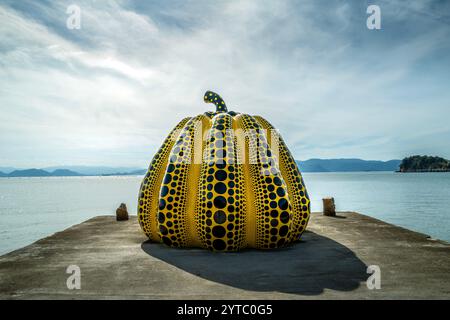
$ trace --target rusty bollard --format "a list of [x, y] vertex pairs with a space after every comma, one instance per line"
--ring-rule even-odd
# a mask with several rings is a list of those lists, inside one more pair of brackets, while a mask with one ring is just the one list
[[336, 216], [336, 211], [335, 202], [333, 197], [329, 197], [327, 198], [323, 198], [323, 214], [326, 216]]
[[127, 208], [125, 203], [121, 203], [121, 205], [116, 210], [116, 220], [119, 221], [125, 221], [129, 219]]

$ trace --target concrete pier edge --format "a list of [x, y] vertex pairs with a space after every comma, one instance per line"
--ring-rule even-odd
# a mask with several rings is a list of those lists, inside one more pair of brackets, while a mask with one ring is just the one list
[[[116, 216], [98, 216], [0, 257], [0, 299], [7, 299], [450, 299], [450, 244], [355, 212], [338, 212], [336, 217], [328, 217], [318, 213], [312, 214], [307, 230], [298, 243], [283, 249], [267, 251], [247, 250], [237, 253], [214, 253], [201, 249], [175, 249], [149, 242], [139, 228], [136, 216], [131, 216], [129, 221], [116, 221]], [[72, 274], [67, 272], [69, 266], [77, 266], [80, 271], [80, 289], [69, 289], [67, 283]], [[378, 266], [380, 289], [370, 289], [366, 282]]]

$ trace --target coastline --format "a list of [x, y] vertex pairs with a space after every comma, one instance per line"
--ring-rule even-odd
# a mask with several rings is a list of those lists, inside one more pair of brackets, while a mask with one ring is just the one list
[[[9, 252], [97, 215], [112, 213], [121, 202], [127, 203], [131, 214], [136, 214], [136, 197], [142, 180], [142, 176], [117, 176], [99, 177], [91, 176], [89, 177], [13, 178], [0, 180], [0, 205], [3, 209], [0, 218], [0, 255]], [[447, 196], [450, 191], [450, 174], [421, 173], [401, 175], [390, 172], [351, 172], [323, 173], [303, 173], [310, 194], [312, 211], [322, 211], [322, 197], [335, 196], [338, 211], [349, 210], [366, 213], [370, 216], [392, 224], [430, 235], [434, 238], [450, 241], [450, 222], [446, 213], [450, 200]], [[425, 195], [420, 198], [414, 195]]]
[[[136, 216], [130, 216], [130, 221], [116, 222], [114, 216], [100, 216], [93, 218], [0, 257], [0, 298], [7, 299], [124, 299], [207, 299], [391, 299], [395, 298], [418, 299], [450, 299], [450, 243], [432, 239], [426, 235], [389, 224], [362, 214], [351, 212], [341, 212], [334, 218], [313, 213], [308, 227], [300, 242], [284, 249], [269, 251], [247, 250], [237, 253], [214, 253], [201, 249], [173, 249], [160, 244], [146, 242], [146, 238], [139, 229]], [[68, 290], [66, 286], [66, 267], [74, 264], [80, 266], [82, 277], [82, 290]], [[381, 290], [369, 290], [365, 283], [369, 275], [366, 268], [371, 265], [378, 265], [381, 270]]]
[[429, 170], [423, 169], [425, 170], [415, 170], [401, 171], [399, 170], [394, 172], [397, 173], [446, 173], [450, 172], [450, 170]]
[[[0, 179], [30, 178], [78, 178], [101, 177], [143, 177], [146, 173], [116, 173], [112, 174], [94, 174], [60, 175], [36, 176], [4, 176], [0, 175]], [[379, 173], [449, 173], [450, 170], [414, 170], [402, 171], [398, 170], [394, 171], [388, 170], [357, 170], [355, 171], [352, 170], [348, 171], [303, 171], [304, 174], [347, 174], [370, 173], [376, 174]]]

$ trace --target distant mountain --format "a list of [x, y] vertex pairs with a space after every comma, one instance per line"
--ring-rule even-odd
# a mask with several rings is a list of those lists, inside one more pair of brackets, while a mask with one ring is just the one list
[[[145, 175], [148, 170], [135, 167], [116, 167], [94, 166], [60, 166], [58, 167], [48, 167], [41, 169], [14, 170], [10, 173], [0, 170], [0, 177], [39, 177], [62, 176], [110, 176]], [[311, 159], [304, 161], [296, 161], [299, 167], [302, 172], [344, 172], [367, 171], [398, 171], [401, 160], [380, 161], [372, 160], [368, 161], [359, 159]]]
[[15, 170], [12, 172], [8, 174], [0, 175], [0, 176], [5, 177], [51, 177], [76, 176], [80, 176], [80, 174], [76, 172], [68, 170], [64, 170], [62, 169], [49, 172], [45, 170], [39, 169], [28, 169], [24, 170]]
[[2, 172], [4, 174], [8, 174], [13, 171], [16, 170], [17, 170], [17, 168], [11, 167], [0, 167], [0, 172]]
[[96, 176], [97, 175], [115, 175], [118, 173], [124, 173], [128, 174], [132, 172], [138, 171], [144, 169], [137, 167], [118, 167], [96, 166], [54, 166], [50, 167], [46, 167], [42, 169], [48, 171], [61, 170], [59, 169], [70, 170], [76, 172], [82, 175]]
[[102, 174], [102, 176], [118, 176], [135, 175], [145, 175], [147, 171], [147, 169], [138, 169], [140, 170], [136, 170], [128, 172], [118, 172], [110, 174]]
[[83, 175], [77, 172], [66, 169], [58, 169], [51, 172], [51, 176], [58, 176], [62, 177], [69, 176], [81, 176]]
[[305, 161], [296, 161], [299, 167], [302, 172], [346, 172], [369, 171], [398, 171], [401, 160], [378, 161], [376, 160], [348, 159], [310, 159]]
[[47, 177], [51, 176], [51, 173], [41, 169], [28, 169], [24, 170], [15, 170], [7, 175], [9, 177]]
[[34, 169], [16, 170], [9, 173], [5, 173], [0, 171], [0, 178], [3, 177], [61, 177], [84, 176], [114, 176], [118, 175], [122, 176], [131, 175], [144, 175], [147, 171], [144, 169], [135, 169], [131, 171], [127, 172], [114, 172], [103, 174], [83, 174], [72, 170], [66, 169], [58, 169], [51, 171], [42, 169], [38, 169], [32, 168]]
[[2, 178], [8, 177], [12, 178], [21, 177], [69, 177], [80, 176], [82, 175], [77, 172], [76, 172], [68, 170], [57, 170], [50, 172], [40, 169], [27, 169], [23, 170], [14, 170], [14, 171], [7, 174], [2, 172], [0, 173], [0, 177], [4, 177]]
[[430, 156], [424, 156], [414, 155], [416, 156], [407, 157], [403, 159], [400, 165], [399, 171], [402, 172], [446, 172], [450, 171], [450, 161], [446, 159], [440, 157]]

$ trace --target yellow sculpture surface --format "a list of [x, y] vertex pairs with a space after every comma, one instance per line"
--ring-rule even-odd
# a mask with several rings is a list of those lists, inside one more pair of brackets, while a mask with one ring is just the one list
[[310, 202], [300, 171], [282, 138], [278, 136], [271, 124], [261, 117], [228, 111], [224, 101], [215, 93], [208, 91], [204, 97], [205, 102], [216, 104], [216, 112], [210, 112], [190, 118], [183, 119], [172, 131], [154, 157], [140, 188], [138, 211], [139, 222], [146, 235], [152, 240], [176, 247], [200, 247], [218, 251], [235, 251], [245, 248], [269, 249], [283, 246], [299, 239], [307, 225], [310, 213]]

